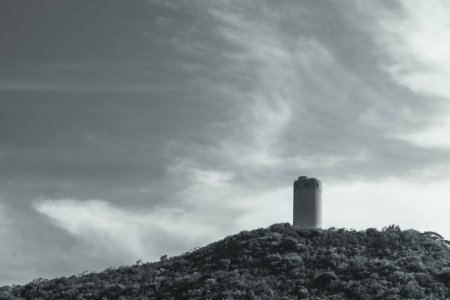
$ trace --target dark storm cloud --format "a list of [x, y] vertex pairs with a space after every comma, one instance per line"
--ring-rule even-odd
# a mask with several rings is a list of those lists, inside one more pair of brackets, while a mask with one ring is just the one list
[[[9, 282], [29, 280], [33, 277], [78, 272], [77, 266], [100, 268], [119, 263], [131, 263], [144, 253], [152, 260], [165, 252], [175, 254], [199, 243], [217, 238], [257, 219], [260, 215], [247, 216], [253, 202], [265, 203], [272, 192], [285, 187], [299, 174], [312, 174], [329, 181], [352, 178], [376, 180], [389, 176], [413, 176], [420, 171], [448, 163], [447, 150], [424, 148], [396, 137], [426, 127], [441, 107], [435, 98], [416, 94], [392, 80], [382, 67], [391, 60], [377, 42], [376, 14], [383, 10], [400, 15], [402, 6], [376, 6], [373, 11], [359, 2], [316, 1], [307, 3], [258, 1], [155, 1], [38, 1], [6, 1], [0, 4], [0, 145], [1, 213], [12, 217], [6, 234], [12, 243], [0, 250], [3, 257], [17, 257], [18, 265], [3, 265], [4, 270], [20, 269], [15, 278], [0, 274], [0, 281]], [[32, 260], [30, 252], [22, 249], [35, 249]], [[61, 262], [71, 256], [71, 263]]]

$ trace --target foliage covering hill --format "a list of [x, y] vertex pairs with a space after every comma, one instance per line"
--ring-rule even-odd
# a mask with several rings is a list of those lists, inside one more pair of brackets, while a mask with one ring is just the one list
[[141, 264], [82, 275], [48, 280], [40, 279], [25, 285], [0, 288], [0, 299], [214, 299], [440, 299], [450, 298], [450, 243], [434, 232], [421, 233], [413, 230], [402, 230], [397, 226], [392, 225], [381, 230], [369, 229], [362, 231], [339, 229], [297, 229], [288, 224], [275, 224], [266, 229], [244, 231], [189, 253], [168, 259], [164, 257], [160, 262]]

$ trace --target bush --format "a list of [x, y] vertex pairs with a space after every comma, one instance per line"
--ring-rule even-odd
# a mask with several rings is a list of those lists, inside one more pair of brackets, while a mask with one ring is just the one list
[[127, 267], [110, 268], [102, 272], [83, 273], [77, 276], [65, 277], [50, 280], [37, 279], [26, 285], [0, 288], [0, 299], [16, 299], [190, 299], [397, 299], [401, 298], [416, 299], [444, 299], [450, 297], [450, 252], [447, 241], [435, 233], [422, 233], [412, 230], [402, 231], [397, 225], [391, 225], [380, 231], [372, 228], [362, 231], [339, 229], [312, 229], [294, 228], [288, 224], [276, 224], [266, 229], [246, 231], [176, 257], [162, 256], [159, 262], [139, 264]]

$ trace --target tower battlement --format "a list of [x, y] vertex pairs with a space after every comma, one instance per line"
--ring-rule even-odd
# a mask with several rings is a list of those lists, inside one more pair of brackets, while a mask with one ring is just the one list
[[315, 178], [309, 178], [306, 176], [301, 176], [295, 181], [294, 182], [294, 189], [311, 188], [317, 189], [321, 189], [321, 185], [319, 180]]
[[306, 176], [301, 176], [296, 180], [294, 181], [293, 198], [293, 225], [297, 227], [321, 227], [321, 194], [322, 186], [319, 180], [315, 178], [309, 178]]

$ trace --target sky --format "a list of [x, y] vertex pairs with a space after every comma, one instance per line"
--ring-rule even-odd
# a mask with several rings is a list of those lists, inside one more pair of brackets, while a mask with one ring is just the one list
[[80, 0], [6, 0], [0, 2], [0, 236], [0, 285], [23, 284], [35, 278], [50, 278], [106, 269], [111, 267], [158, 260], [163, 255], [175, 256], [238, 232], [292, 221], [292, 182], [299, 176], [316, 177], [322, 181], [323, 227], [363, 229], [398, 224], [402, 229], [431, 230], [450, 238], [449, 198], [450, 190], [450, 3], [443, 1], [402, 1], [190, 0]]

